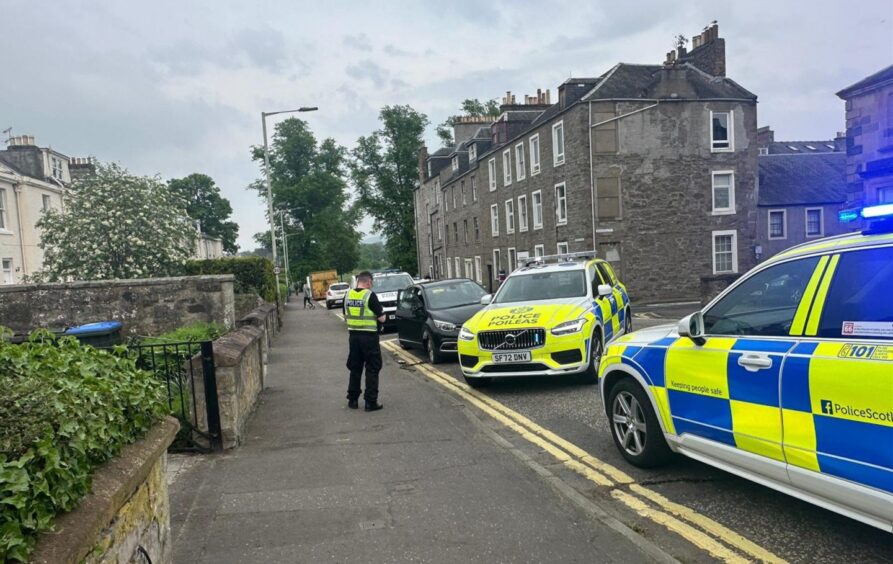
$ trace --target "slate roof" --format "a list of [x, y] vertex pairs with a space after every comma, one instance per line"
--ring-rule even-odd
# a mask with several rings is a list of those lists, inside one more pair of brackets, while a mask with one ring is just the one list
[[[589, 100], [606, 99], [659, 99], [672, 97], [670, 90], [680, 99], [749, 99], [756, 100], [757, 96], [726, 77], [714, 77], [702, 71], [688, 62], [667, 70], [661, 65], [648, 65], [621, 63], [611, 69], [583, 99]], [[664, 72], [671, 73], [673, 78], [684, 79], [684, 88], [672, 88], [663, 80]]]
[[768, 150], [768, 154], [809, 154], [835, 152], [835, 140], [820, 140], [818, 141], [780, 141], [769, 143]]
[[840, 203], [846, 201], [845, 180], [846, 154], [842, 152], [827, 152], [829, 153], [760, 155], [758, 159], [759, 169], [759, 206], [777, 206]]
[[888, 82], [893, 82], [893, 64], [845, 88], [837, 93], [838, 97], [845, 99], [861, 90], [870, 89]]

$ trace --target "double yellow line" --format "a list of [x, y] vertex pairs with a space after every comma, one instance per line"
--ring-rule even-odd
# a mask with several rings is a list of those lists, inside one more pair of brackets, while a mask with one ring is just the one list
[[613, 498], [642, 516], [674, 532], [715, 558], [732, 563], [754, 561], [781, 563], [783, 559], [719, 523], [685, 506], [672, 502], [657, 492], [636, 483], [633, 478], [621, 470], [591, 455], [582, 449], [504, 405], [428, 364], [419, 362], [418, 358], [403, 350], [394, 342], [383, 342], [382, 346], [417, 369], [423, 375], [452, 392], [534, 445], [548, 453], [557, 461], [599, 487], [608, 489]]

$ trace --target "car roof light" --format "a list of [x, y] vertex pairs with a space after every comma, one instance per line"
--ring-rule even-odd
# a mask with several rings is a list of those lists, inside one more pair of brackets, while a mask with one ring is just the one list
[[886, 203], [858, 208], [854, 208], [840, 211], [838, 215], [840, 223], [846, 223], [864, 219], [869, 220], [870, 224], [862, 231], [865, 234], [884, 233], [893, 232], [893, 203]]
[[893, 218], [893, 203], [884, 204], [866, 207], [862, 209], [862, 217], [867, 219], [882, 218]]

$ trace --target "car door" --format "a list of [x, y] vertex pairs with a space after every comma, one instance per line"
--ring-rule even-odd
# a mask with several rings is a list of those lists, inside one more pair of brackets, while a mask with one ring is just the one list
[[889, 522], [893, 521], [893, 502], [877, 493], [893, 494], [893, 299], [889, 296], [893, 286], [893, 247], [851, 251], [822, 258], [827, 267], [815, 289], [813, 304], [797, 346], [786, 361], [783, 373], [782, 398], [784, 429], [784, 447], [792, 482], [799, 487]]
[[591, 287], [594, 303], [594, 307], [598, 308], [598, 316], [602, 323], [605, 343], [611, 341], [616, 335], [616, 329], [614, 321], [615, 312], [615, 308], [612, 304], [614, 299], [613, 295], [607, 296], [599, 296], [598, 287], [605, 284], [610, 285], [610, 280], [605, 280], [602, 274], [597, 267], [596, 263], [592, 263], [590, 275]]
[[818, 267], [819, 258], [805, 258], [772, 265], [757, 271], [738, 284], [704, 312], [704, 339], [697, 342], [689, 338], [679, 338], [667, 349], [665, 377], [670, 415], [682, 448], [694, 454], [729, 463], [783, 482], [787, 481], [782, 442], [782, 420], [779, 387], [782, 365], [786, 355], [797, 343], [791, 334], [804, 295]]
[[606, 283], [612, 287], [613, 294], [610, 298], [610, 304], [612, 308], [612, 320], [614, 336], [618, 336], [623, 333], [625, 329], [626, 303], [626, 294], [618, 280], [611, 270], [606, 262], [597, 262], [596, 266]]
[[412, 293], [416, 288], [410, 287], [401, 291], [397, 303], [397, 308], [395, 313], [398, 338], [402, 340], [416, 343], [420, 341], [413, 336], [413, 325], [412, 320], [413, 316], [412, 305]]
[[427, 301], [425, 298], [425, 290], [417, 287], [413, 296], [413, 315], [412, 319], [413, 331], [413, 339], [422, 342], [422, 335], [425, 329], [428, 320]]

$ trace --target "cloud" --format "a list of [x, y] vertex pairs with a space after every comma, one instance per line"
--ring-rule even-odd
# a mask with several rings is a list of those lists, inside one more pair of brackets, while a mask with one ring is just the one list
[[289, 61], [284, 36], [278, 31], [268, 27], [239, 29], [223, 42], [200, 43], [194, 36], [149, 50], [149, 58], [166, 72], [177, 75], [192, 75], [211, 68], [229, 69], [258, 68], [274, 72], [283, 70]]
[[[383, 52], [388, 55], [398, 57], [406, 57], [414, 55], [412, 52], [399, 48], [392, 44], [386, 44], [383, 49]], [[434, 53], [430, 49], [426, 52]]]
[[347, 35], [343, 37], [342, 42], [344, 46], [366, 52], [372, 51], [373, 47], [369, 37], [364, 33], [360, 33], [355, 35]]
[[345, 68], [345, 73], [350, 77], [359, 80], [368, 80], [377, 88], [382, 88], [389, 80], [391, 73], [370, 59], [364, 59]]

